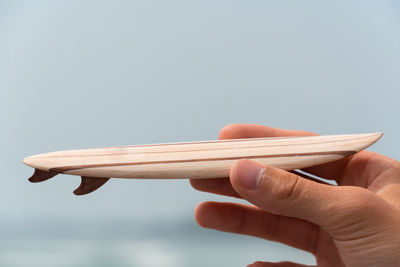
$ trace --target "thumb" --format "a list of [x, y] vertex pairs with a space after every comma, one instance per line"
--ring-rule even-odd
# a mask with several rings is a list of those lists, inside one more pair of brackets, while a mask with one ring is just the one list
[[353, 220], [362, 220], [364, 216], [366, 207], [371, 208], [371, 204], [375, 201], [373, 194], [367, 190], [357, 187], [339, 187], [322, 184], [308, 180], [289, 172], [268, 166], [263, 166], [249, 160], [240, 160], [231, 168], [230, 179], [233, 187], [242, 197], [262, 209], [266, 211], [274, 214], [303, 219], [321, 226], [330, 232], [329, 230], [336, 232], [334, 228], [342, 224], [348, 225]]

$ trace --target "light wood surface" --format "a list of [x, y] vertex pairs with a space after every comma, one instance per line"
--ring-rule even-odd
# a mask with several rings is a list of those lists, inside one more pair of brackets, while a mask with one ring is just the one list
[[109, 148], [74, 150], [48, 153], [28, 157], [23, 160], [24, 163], [38, 170], [42, 171], [41, 175], [48, 173], [53, 176], [58, 173], [91, 177], [146, 178], [159, 178], [163, 179], [178, 178], [212, 178], [227, 177], [231, 166], [238, 160], [243, 158], [252, 159], [261, 163], [287, 170], [299, 169], [340, 159], [364, 149], [377, 141], [382, 136], [381, 132], [370, 134], [336, 135], [300, 137], [259, 138], [196, 142], [114, 147]]

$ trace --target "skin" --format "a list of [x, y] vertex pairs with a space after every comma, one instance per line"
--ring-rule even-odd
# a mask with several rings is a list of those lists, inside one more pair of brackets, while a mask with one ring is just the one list
[[[222, 231], [253, 236], [282, 243], [311, 253], [315, 256], [317, 266], [400, 266], [400, 162], [385, 156], [368, 151], [362, 151], [350, 157], [334, 162], [305, 169], [304, 171], [326, 179], [335, 180], [338, 186], [323, 184], [297, 175], [293, 173], [267, 166], [248, 160], [240, 160], [231, 168], [230, 177], [225, 179], [193, 179], [189, 182], [195, 189], [206, 192], [246, 199], [250, 204], [207, 202], [199, 204], [195, 211], [196, 220], [201, 226]], [[218, 138], [223, 139], [315, 135], [311, 132], [279, 129], [259, 125], [243, 124], [236, 124], [223, 127]], [[295, 267], [304, 265], [288, 262], [255, 262], [247, 266], [257, 267], [276, 266]]]

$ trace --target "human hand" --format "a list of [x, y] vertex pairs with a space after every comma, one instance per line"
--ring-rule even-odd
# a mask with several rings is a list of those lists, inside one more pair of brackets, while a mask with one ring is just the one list
[[[191, 185], [198, 190], [223, 195], [243, 198], [252, 204], [207, 202], [199, 204], [194, 214], [199, 225], [217, 230], [254, 236], [282, 243], [311, 253], [316, 257], [317, 266], [400, 266], [400, 162], [379, 154], [368, 151], [362, 151], [352, 156], [333, 162], [305, 169], [304, 171], [326, 179], [334, 180], [340, 186], [335, 186], [319, 183], [295, 174], [248, 160], [240, 160], [231, 169], [230, 178], [222, 179], [191, 179]], [[235, 124], [222, 128], [219, 139], [314, 135], [310, 132], [277, 129], [259, 125]], [[277, 266], [281, 267], [288, 266], [292, 267], [305, 265], [287, 262], [274, 263], [256, 262], [248, 266], [256, 267]]]

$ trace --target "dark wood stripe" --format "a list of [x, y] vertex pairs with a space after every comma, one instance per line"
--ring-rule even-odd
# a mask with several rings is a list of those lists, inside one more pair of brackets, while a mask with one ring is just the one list
[[178, 160], [155, 161], [137, 162], [112, 163], [96, 164], [91, 164], [83, 165], [67, 166], [52, 168], [48, 171], [62, 173], [67, 171], [83, 169], [92, 168], [104, 167], [125, 166], [145, 165], [154, 164], [161, 164], [182, 163], [191, 162], [212, 161], [233, 160], [237, 160], [245, 158], [248, 159], [274, 158], [283, 157], [309, 156], [328, 155], [340, 155], [344, 157], [356, 153], [356, 151], [345, 150], [345, 151], [316, 152], [299, 153], [285, 154], [264, 155], [252, 156], [241, 156], [233, 157], [213, 158], [194, 159]]
[[193, 144], [196, 145], [215, 143], [224, 143], [245, 142], [249, 142], [266, 140], [289, 139], [298, 139], [319, 138], [323, 138], [327, 137], [327, 138], [335, 136], [342, 136], [342, 137], [346, 136], [349, 138], [337, 140], [333, 140], [332, 142], [343, 141], [355, 140], [370, 137], [371, 134], [341, 134], [339, 135], [318, 135], [296, 136], [278, 136], [262, 137], [250, 138], [228, 139], [215, 140], [203, 141], [181, 142], [176, 142], [156, 144], [131, 145], [125, 146], [116, 146], [112, 148], [137, 147], [145, 147], [160, 146], [183, 145]]
[[[124, 146], [117, 146], [113, 148], [122, 148], [127, 147], [125, 148], [136, 147], [145, 147], [162, 146], [183, 145], [187, 145], [191, 144], [196, 145], [206, 144], [219, 143], [225, 143], [244, 142], [261, 141], [266, 140], [287, 139], [298, 138], [319, 137], [323, 137], [325, 136], [311, 135], [309, 136], [289, 136], [269, 137], [247, 138], [231, 139], [211, 140], [207, 141], [177, 142], [166, 143], [154, 144], [132, 145]], [[331, 136], [329, 135], [324, 135], [327, 136]]]

